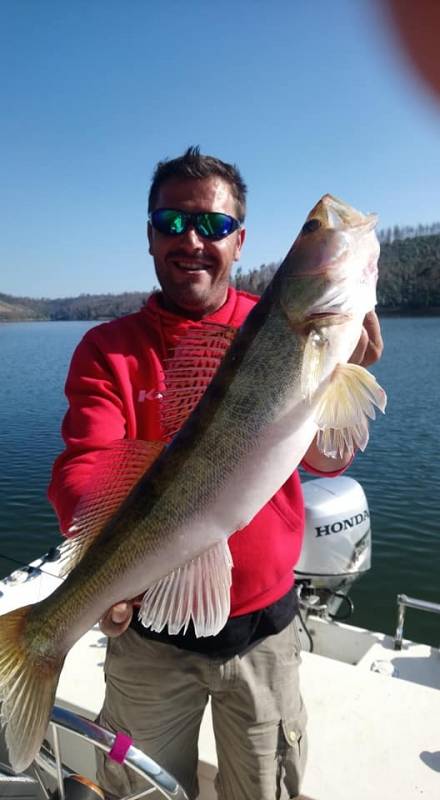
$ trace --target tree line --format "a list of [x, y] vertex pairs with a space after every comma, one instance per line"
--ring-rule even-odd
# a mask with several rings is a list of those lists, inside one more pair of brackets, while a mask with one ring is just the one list
[[389, 244], [395, 241], [422, 236], [428, 236], [440, 233], [440, 222], [436, 222], [428, 225], [419, 224], [416, 226], [399, 226], [397, 225], [383, 229], [378, 231], [378, 238], [381, 244]]
[[[378, 305], [379, 312], [424, 313], [440, 313], [440, 233], [402, 236], [409, 228], [393, 228], [392, 241], [386, 241], [382, 238], [381, 253], [379, 262]], [[0, 321], [41, 320], [98, 320], [115, 318], [138, 310], [146, 301], [149, 293], [127, 292], [122, 294], [82, 294], [77, 297], [53, 299], [38, 299], [0, 294]], [[269, 283], [280, 263], [272, 262], [246, 272], [238, 268], [232, 281], [236, 288], [260, 295]], [[433, 226], [419, 226], [411, 230], [417, 231], [422, 227], [431, 229]]]

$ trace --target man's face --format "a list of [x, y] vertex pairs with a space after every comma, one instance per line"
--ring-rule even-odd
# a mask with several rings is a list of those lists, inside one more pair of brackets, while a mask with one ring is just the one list
[[[161, 287], [164, 305], [168, 309], [195, 319], [200, 318], [217, 310], [226, 300], [231, 269], [234, 261], [238, 260], [245, 235], [242, 227], [221, 240], [211, 241], [202, 237], [191, 225], [184, 234], [173, 236], [164, 235], [148, 224], [149, 253], [153, 256], [157, 277]], [[214, 176], [209, 178], [184, 180], [173, 178], [164, 182], [160, 188], [155, 208], [170, 208], [194, 213], [211, 211], [220, 212], [237, 217], [236, 206], [229, 184], [220, 178]]]

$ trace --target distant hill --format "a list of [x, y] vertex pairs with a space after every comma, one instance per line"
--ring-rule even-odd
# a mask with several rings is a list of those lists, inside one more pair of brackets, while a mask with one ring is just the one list
[[391, 311], [416, 312], [440, 311], [440, 234], [428, 236], [422, 236], [401, 240], [396, 240], [389, 244], [382, 245], [379, 266], [378, 297], [378, 304], [380, 308]]
[[[400, 229], [396, 226], [392, 231], [393, 241], [385, 241], [392, 236], [387, 231], [382, 238], [381, 253], [379, 264], [378, 303], [379, 311], [393, 313], [440, 313], [440, 233], [428, 235], [414, 235], [422, 226], [415, 229]], [[81, 295], [74, 298], [38, 299], [0, 294], [0, 322], [32, 320], [94, 320], [115, 318], [138, 310], [146, 301], [149, 293], [127, 292], [122, 294]], [[239, 267], [232, 282], [236, 287], [259, 295], [263, 292], [278, 267], [279, 262], [271, 262], [244, 273]], [[399, 238], [400, 231], [410, 230], [410, 237]]]
[[144, 303], [149, 293], [135, 292], [128, 292], [116, 295], [108, 294], [94, 295], [86, 294], [71, 298], [45, 299], [37, 299], [26, 297], [15, 297], [0, 293], [0, 321], [49, 320], [55, 321], [70, 320], [95, 320], [113, 318], [138, 310]]
[[10, 321], [29, 320], [38, 318], [33, 310], [23, 302], [18, 298], [11, 297], [7, 295], [0, 294], [0, 321]]

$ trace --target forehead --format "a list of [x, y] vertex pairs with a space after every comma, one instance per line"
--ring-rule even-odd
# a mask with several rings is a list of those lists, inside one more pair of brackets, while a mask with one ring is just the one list
[[229, 184], [220, 177], [213, 176], [208, 178], [194, 179], [188, 179], [170, 178], [161, 185], [157, 197], [156, 208], [175, 208], [190, 211], [217, 211], [235, 215], [236, 211], [236, 204]]

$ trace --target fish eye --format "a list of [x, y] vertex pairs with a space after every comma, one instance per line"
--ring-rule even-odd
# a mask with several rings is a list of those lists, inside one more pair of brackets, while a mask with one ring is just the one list
[[305, 233], [309, 233], [317, 230], [321, 225], [321, 224], [320, 220], [316, 218], [313, 218], [309, 220], [303, 225], [302, 232]]

